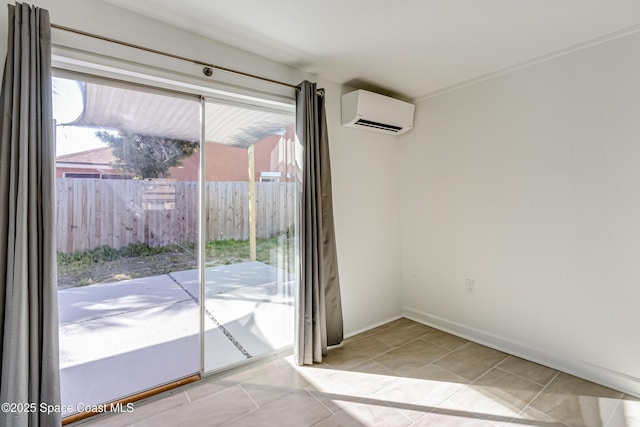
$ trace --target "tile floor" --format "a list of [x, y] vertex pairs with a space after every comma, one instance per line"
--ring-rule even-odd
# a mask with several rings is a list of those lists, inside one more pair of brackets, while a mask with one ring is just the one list
[[445, 426], [629, 426], [640, 427], [640, 400], [611, 389], [500, 352], [403, 318], [346, 340], [342, 346], [331, 350], [323, 363], [309, 367], [296, 367], [291, 356], [276, 358], [229, 374], [190, 385], [137, 405], [132, 413], [111, 414], [85, 422], [85, 426], [285, 426]]

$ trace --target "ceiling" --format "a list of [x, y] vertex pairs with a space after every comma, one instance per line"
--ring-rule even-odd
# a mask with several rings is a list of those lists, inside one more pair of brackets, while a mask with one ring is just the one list
[[101, 0], [114, 5], [316, 74], [327, 79], [416, 99], [506, 69], [548, 56], [592, 40], [640, 29], [640, 0], [323, 0], [319, 1], [297, 0], [147, 0], [141, 1], [119, 0]]

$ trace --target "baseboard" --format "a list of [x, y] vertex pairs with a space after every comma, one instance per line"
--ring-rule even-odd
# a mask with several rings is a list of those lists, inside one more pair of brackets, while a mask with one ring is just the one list
[[389, 318], [383, 321], [381, 321], [375, 324], [347, 333], [344, 336], [345, 339], [352, 337], [361, 333], [363, 333], [376, 328], [378, 327], [399, 319], [403, 317], [408, 317], [403, 314], [399, 314], [399, 315]]
[[403, 307], [404, 317], [495, 349], [576, 376], [620, 391], [636, 397], [640, 397], [640, 379], [626, 374], [578, 360], [571, 359], [536, 349], [525, 344], [508, 339], [456, 322], [407, 307]]

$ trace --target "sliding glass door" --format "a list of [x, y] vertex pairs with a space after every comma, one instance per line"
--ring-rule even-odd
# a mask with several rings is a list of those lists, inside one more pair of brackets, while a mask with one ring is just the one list
[[55, 118], [57, 122], [57, 234], [62, 407], [72, 407], [74, 412], [84, 412], [89, 406], [113, 401], [198, 373], [200, 369], [200, 318], [198, 281], [193, 288], [182, 284], [176, 276], [198, 271], [199, 205], [200, 102], [198, 98], [154, 92], [137, 87], [78, 79], [55, 78], [54, 82]]
[[261, 106], [225, 102], [209, 99], [205, 104], [205, 129], [203, 206], [205, 243], [204, 258], [205, 357], [204, 369], [209, 372], [293, 345], [293, 333], [296, 224], [298, 200], [296, 178], [299, 177], [295, 160], [294, 114], [291, 108], [272, 109]]
[[59, 316], [62, 404], [75, 409], [62, 415], [89, 410], [90, 406], [120, 400], [190, 376], [217, 371], [293, 344], [294, 293], [297, 261], [296, 250], [299, 174], [297, 165], [293, 106], [255, 101], [239, 103], [203, 98], [86, 77], [54, 78], [54, 112], [57, 128], [56, 189]]

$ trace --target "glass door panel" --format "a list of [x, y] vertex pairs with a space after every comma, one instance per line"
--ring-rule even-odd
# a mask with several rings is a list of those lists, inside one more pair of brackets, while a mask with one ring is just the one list
[[117, 86], [100, 82], [54, 78], [54, 117], [57, 123], [57, 156], [56, 160], [58, 283], [62, 404], [75, 408], [69, 413], [83, 412], [87, 406], [109, 402], [201, 372], [198, 256], [199, 226], [200, 102], [198, 98], [177, 97], [128, 86]]
[[205, 102], [204, 195], [203, 199], [204, 251], [204, 293], [205, 312], [204, 371], [214, 371], [292, 345], [294, 333], [294, 295], [296, 279], [296, 223], [299, 200], [296, 179], [299, 175], [295, 161], [294, 110], [273, 110], [212, 100]]

